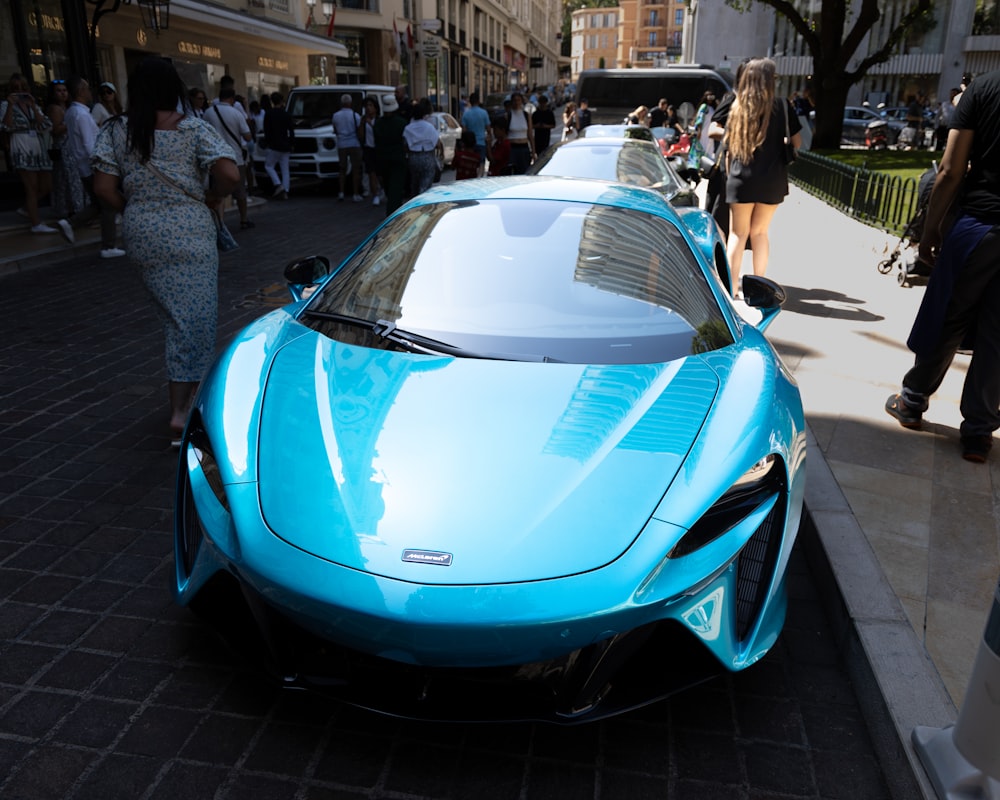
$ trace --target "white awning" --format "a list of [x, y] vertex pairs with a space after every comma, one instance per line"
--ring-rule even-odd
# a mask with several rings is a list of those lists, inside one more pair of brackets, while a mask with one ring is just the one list
[[227, 29], [261, 37], [273, 42], [282, 42], [303, 48], [314, 54], [325, 54], [343, 57], [348, 55], [346, 47], [332, 38], [320, 36], [266, 19], [193, 0], [171, 0], [170, 7], [171, 15], [204, 23], [221, 26]]

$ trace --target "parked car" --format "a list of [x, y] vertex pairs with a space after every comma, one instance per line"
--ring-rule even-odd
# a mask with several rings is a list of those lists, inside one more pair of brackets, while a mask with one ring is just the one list
[[675, 209], [657, 192], [600, 181], [522, 176], [461, 181], [424, 192], [390, 216], [335, 270], [322, 255], [299, 259], [285, 268], [294, 302], [258, 319], [226, 345], [200, 386], [181, 445], [176, 499], [173, 589], [181, 605], [193, 605], [236, 641], [244, 640], [286, 687], [312, 688], [371, 709], [412, 717], [580, 722], [632, 709], [722, 672], [747, 669], [775, 644], [786, 613], [785, 573], [799, 524], [805, 480], [806, 432], [799, 390], [763, 333], [779, 311], [783, 290], [767, 278], [744, 276], [743, 293], [761, 315], [756, 325], [740, 319], [719, 276], [729, 271], [717, 224], [700, 208]]
[[628, 138], [649, 141], [656, 141], [653, 131], [644, 125], [630, 124], [593, 124], [579, 131], [579, 137], [596, 138]]
[[[374, 97], [381, 113], [382, 96], [394, 94], [394, 86], [359, 84], [343, 85], [312, 85], [293, 88], [286, 99], [286, 107], [294, 120], [295, 136], [289, 162], [290, 175], [336, 180], [340, 169], [336, 138], [332, 124], [332, 115], [341, 108], [341, 98], [344, 93], [352, 95], [352, 108], [362, 115], [364, 100], [370, 95]], [[255, 176], [263, 182], [268, 180], [264, 167], [267, 152], [263, 132], [259, 132], [252, 162]]]
[[461, 139], [462, 129], [458, 122], [452, 115], [445, 112], [433, 112], [430, 117], [430, 122], [436, 126], [440, 136], [440, 140], [443, 150], [443, 166], [449, 166], [453, 162], [456, 144]]
[[[900, 122], [906, 125], [909, 109], [906, 107], [881, 108], [878, 112], [882, 118], [892, 121]], [[922, 112], [922, 123], [924, 127], [930, 126], [933, 127], [936, 115], [934, 109], [925, 108]]]
[[[884, 119], [879, 113], [868, 108], [848, 106], [844, 110], [843, 123], [841, 139], [842, 144], [859, 145], [865, 145], [868, 125], [872, 122]], [[889, 146], [893, 145], [904, 125], [894, 120], [887, 120], [889, 127], [886, 139]]]
[[673, 169], [654, 142], [621, 137], [596, 138], [589, 135], [584, 138], [564, 142], [550, 148], [528, 169], [528, 174], [588, 178], [618, 182], [652, 189], [661, 193], [675, 206], [699, 206], [698, 197], [688, 183]]

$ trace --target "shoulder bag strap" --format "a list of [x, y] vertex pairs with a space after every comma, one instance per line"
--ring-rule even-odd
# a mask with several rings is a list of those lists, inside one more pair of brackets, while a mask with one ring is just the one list
[[218, 109], [218, 104], [212, 106], [218, 119], [226, 132], [235, 143], [242, 149], [243, 143], [241, 139], [232, 133]]
[[180, 191], [200, 204], [204, 204], [204, 197], [199, 197], [193, 193], [185, 189], [164, 173], [150, 160], [143, 163], [150, 171], [164, 183]]

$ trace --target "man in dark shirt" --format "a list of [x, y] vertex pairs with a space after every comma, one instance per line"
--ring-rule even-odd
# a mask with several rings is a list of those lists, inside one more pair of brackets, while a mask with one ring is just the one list
[[577, 110], [577, 116], [579, 124], [579, 129], [582, 130], [591, 124], [592, 117], [588, 102], [586, 98], [582, 98], [579, 103], [579, 106]]
[[554, 114], [548, 104], [548, 97], [542, 93], [538, 98], [538, 107], [532, 115], [532, 124], [534, 135], [536, 159], [540, 157], [549, 146], [551, 138], [551, 133], [556, 123]]
[[[290, 187], [289, 157], [293, 147], [292, 142], [294, 138], [294, 121], [284, 105], [284, 98], [280, 93], [276, 92], [271, 95], [272, 108], [265, 113], [263, 125], [266, 151], [265, 170], [275, 187], [273, 196], [277, 199], [287, 200]], [[280, 166], [281, 174], [280, 181], [275, 166]]]
[[[1000, 70], [977, 77], [963, 94], [953, 118], [941, 164], [931, 194], [919, 252], [919, 258], [935, 266], [907, 343], [916, 355], [914, 366], [905, 374], [901, 391], [889, 397], [885, 408], [904, 428], [919, 429], [931, 395], [938, 389], [958, 349], [969, 345], [965, 338], [974, 334], [973, 353], [964, 383], [960, 407], [963, 419], [960, 429], [963, 458], [974, 463], [985, 463], [992, 445], [992, 433], [1000, 427]], [[953, 200], [957, 207], [954, 220], [948, 228], [947, 220]]]
[[649, 118], [649, 124], [650, 128], [665, 127], [667, 123], [667, 116], [668, 102], [666, 98], [661, 98], [658, 102], [657, 106], [650, 111]]

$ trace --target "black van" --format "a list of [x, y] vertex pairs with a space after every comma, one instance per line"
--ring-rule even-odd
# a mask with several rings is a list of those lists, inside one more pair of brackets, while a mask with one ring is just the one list
[[577, 83], [576, 102], [587, 99], [593, 123], [619, 123], [638, 106], [645, 105], [652, 109], [662, 97], [673, 105], [684, 124], [691, 122], [704, 93], [711, 90], [719, 100], [731, 88], [732, 78], [728, 72], [701, 65], [686, 65], [678, 64], [656, 69], [597, 69], [581, 71]]

